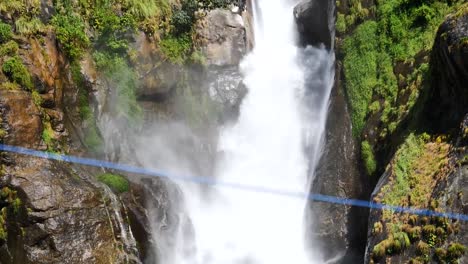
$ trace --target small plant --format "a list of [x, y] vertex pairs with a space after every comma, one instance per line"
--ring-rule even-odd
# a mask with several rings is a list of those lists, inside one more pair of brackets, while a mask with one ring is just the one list
[[362, 158], [364, 162], [365, 168], [368, 175], [372, 175], [375, 173], [377, 166], [375, 159], [375, 158], [372, 147], [367, 140], [362, 142], [361, 147]]
[[14, 41], [12, 40], [5, 43], [1, 46], [0, 47], [0, 56], [13, 56], [17, 55], [19, 48], [18, 44]]
[[12, 81], [17, 83], [22, 86], [30, 90], [32, 89], [33, 85], [30, 75], [28, 71], [24, 65], [19, 57], [15, 56], [6, 60], [3, 64], [2, 69], [3, 73]]
[[417, 253], [422, 256], [427, 256], [430, 252], [430, 246], [426, 243], [422, 241], [419, 241], [416, 247], [417, 249]]
[[13, 35], [12, 33], [12, 29], [10, 25], [2, 22], [0, 22], [0, 43], [4, 43], [10, 40]]
[[447, 253], [447, 261], [450, 263], [454, 263], [455, 261], [456, 260], [462, 257], [466, 252], [466, 246], [463, 245], [459, 243], [452, 243], [448, 246]]
[[347, 27], [346, 24], [345, 15], [340, 13], [337, 13], [336, 22], [336, 29], [339, 33], [343, 33], [345, 32]]
[[96, 178], [101, 182], [105, 184], [114, 191], [118, 193], [121, 193], [129, 191], [130, 186], [128, 180], [123, 176], [115, 174], [108, 173], [104, 173]]
[[170, 36], [165, 38], [161, 40], [160, 47], [162, 52], [167, 59], [173, 63], [178, 64], [183, 64], [185, 61], [190, 50], [192, 46], [191, 39], [189, 35], [185, 35], [178, 37], [174, 37]]
[[34, 18], [30, 19], [25, 17], [20, 17], [20, 18], [16, 20], [15, 24], [16, 32], [23, 35], [31, 35], [40, 33], [45, 32], [45, 26], [41, 21], [39, 18]]

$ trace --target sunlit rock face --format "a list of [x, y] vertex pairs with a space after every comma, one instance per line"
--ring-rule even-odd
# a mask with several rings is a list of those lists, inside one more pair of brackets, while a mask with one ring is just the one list
[[439, 27], [432, 51], [431, 62], [431, 75], [432, 77], [431, 88], [429, 92], [427, 106], [425, 111], [435, 129], [443, 130], [457, 125], [468, 111], [468, 40], [468, 12], [461, 10], [455, 15], [449, 16], [445, 22]]

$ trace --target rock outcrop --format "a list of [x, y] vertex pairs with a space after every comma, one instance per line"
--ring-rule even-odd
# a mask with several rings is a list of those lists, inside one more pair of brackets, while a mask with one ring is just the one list
[[[369, 182], [364, 174], [359, 171], [358, 164], [358, 151], [355, 146], [355, 140], [352, 135], [349, 114], [343, 90], [340, 85], [340, 65], [338, 65], [335, 77], [335, 82], [330, 99], [330, 107], [327, 120], [324, 151], [318, 165], [311, 192], [338, 197], [360, 199], [367, 199], [370, 189]], [[341, 263], [359, 263], [364, 257], [364, 245], [366, 238], [367, 222], [362, 220], [368, 217], [368, 209], [317, 202], [309, 202], [308, 207], [309, 221], [308, 236], [315, 242], [315, 246], [325, 259], [334, 259]]]
[[[468, 80], [468, 10], [466, 4], [454, 14], [449, 15], [438, 31], [432, 51], [430, 66], [431, 72], [431, 82], [422, 93], [419, 101], [423, 110], [419, 113], [422, 120], [429, 120], [423, 125], [431, 134], [410, 134], [396, 152], [379, 181], [372, 195], [372, 201], [396, 206], [409, 207], [447, 213], [468, 214], [468, 201], [465, 194], [468, 189], [467, 141], [468, 107], [468, 92], [466, 84]], [[371, 210], [369, 219], [368, 236], [365, 263], [464, 263], [468, 260], [465, 255], [468, 244], [468, 224], [464, 221], [451, 218], [395, 213], [389, 210]]]
[[468, 80], [468, 9], [466, 6], [455, 14], [450, 16], [439, 28], [432, 52], [431, 63], [431, 71], [432, 80], [427, 103], [426, 114], [435, 129], [444, 130], [457, 125], [468, 111], [468, 90], [467, 86]]
[[226, 66], [237, 66], [247, 50], [247, 42], [246, 29], [241, 15], [232, 12], [228, 10], [217, 9], [207, 13], [207, 14], [203, 19], [199, 20], [196, 26], [196, 32], [198, 44], [206, 58], [207, 65]]
[[300, 35], [299, 38], [301, 45], [312, 45], [316, 46], [322, 44], [329, 49], [331, 48], [333, 39], [332, 34], [332, 27], [330, 27], [333, 17], [334, 17], [332, 8], [334, 4], [332, 1], [326, 0], [306, 0], [295, 6], [294, 13]]

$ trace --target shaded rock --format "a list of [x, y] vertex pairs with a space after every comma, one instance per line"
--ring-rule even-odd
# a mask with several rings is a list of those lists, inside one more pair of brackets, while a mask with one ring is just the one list
[[331, 49], [332, 37], [332, 32], [330, 28], [330, 22], [333, 17], [332, 8], [333, 3], [328, 0], [305, 0], [297, 5], [294, 9], [294, 14], [297, 26], [300, 34], [299, 39], [301, 45], [312, 45], [316, 46], [323, 43], [327, 49]]
[[[341, 66], [338, 62], [335, 78], [335, 83], [330, 98], [330, 107], [326, 125], [325, 144], [321, 159], [318, 165], [311, 192], [338, 197], [360, 199], [367, 199], [370, 187], [364, 174], [358, 170], [359, 158], [355, 144], [355, 140], [352, 135], [349, 111], [346, 104], [346, 100], [340, 84], [340, 70]], [[368, 217], [368, 209], [318, 202], [309, 202], [307, 213], [309, 220], [308, 236], [315, 243], [314, 247], [323, 255], [324, 259], [335, 259], [336, 263], [358, 263], [362, 261], [364, 254], [364, 246], [366, 238], [367, 222], [362, 220]]]
[[0, 185], [16, 191], [20, 200], [20, 208], [15, 210], [9, 210], [6, 220], [8, 235], [6, 243], [0, 242], [0, 263], [121, 263], [125, 262], [134, 263], [139, 262], [126, 246], [125, 238], [120, 235], [122, 230], [114, 213], [118, 212], [111, 207], [111, 203], [106, 202], [109, 198], [97, 187], [89, 182], [84, 174], [78, 171], [60, 162], [9, 154], [13, 161], [13, 165], [5, 167], [5, 173], [0, 179]]
[[431, 64], [431, 87], [428, 93], [425, 112], [429, 119], [429, 121], [436, 130], [442, 130], [455, 127], [459, 124], [463, 117], [468, 111], [468, 40], [468, 13], [460, 9], [459, 14], [449, 16], [445, 22], [439, 28], [432, 51]]

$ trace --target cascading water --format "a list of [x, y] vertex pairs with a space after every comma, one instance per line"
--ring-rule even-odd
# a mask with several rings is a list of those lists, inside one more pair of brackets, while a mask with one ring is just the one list
[[[308, 179], [318, 160], [326, 116], [328, 99], [333, 77], [332, 68], [333, 56], [323, 49], [308, 48], [304, 50], [296, 46], [296, 32], [293, 15], [295, 1], [281, 0], [256, 0], [254, 10], [255, 49], [242, 61], [241, 68], [249, 92], [242, 103], [239, 117], [236, 124], [222, 128], [218, 148], [220, 156], [217, 162], [216, 179], [222, 182], [236, 183], [270, 189], [304, 192], [309, 190]], [[190, 216], [194, 224], [196, 244], [196, 254], [184, 263], [209, 264], [279, 264], [290, 263], [299, 264], [324, 262], [317, 257], [308, 256], [304, 241], [303, 218], [306, 200], [248, 191], [232, 190], [224, 187], [203, 189], [185, 185], [184, 189]]]

